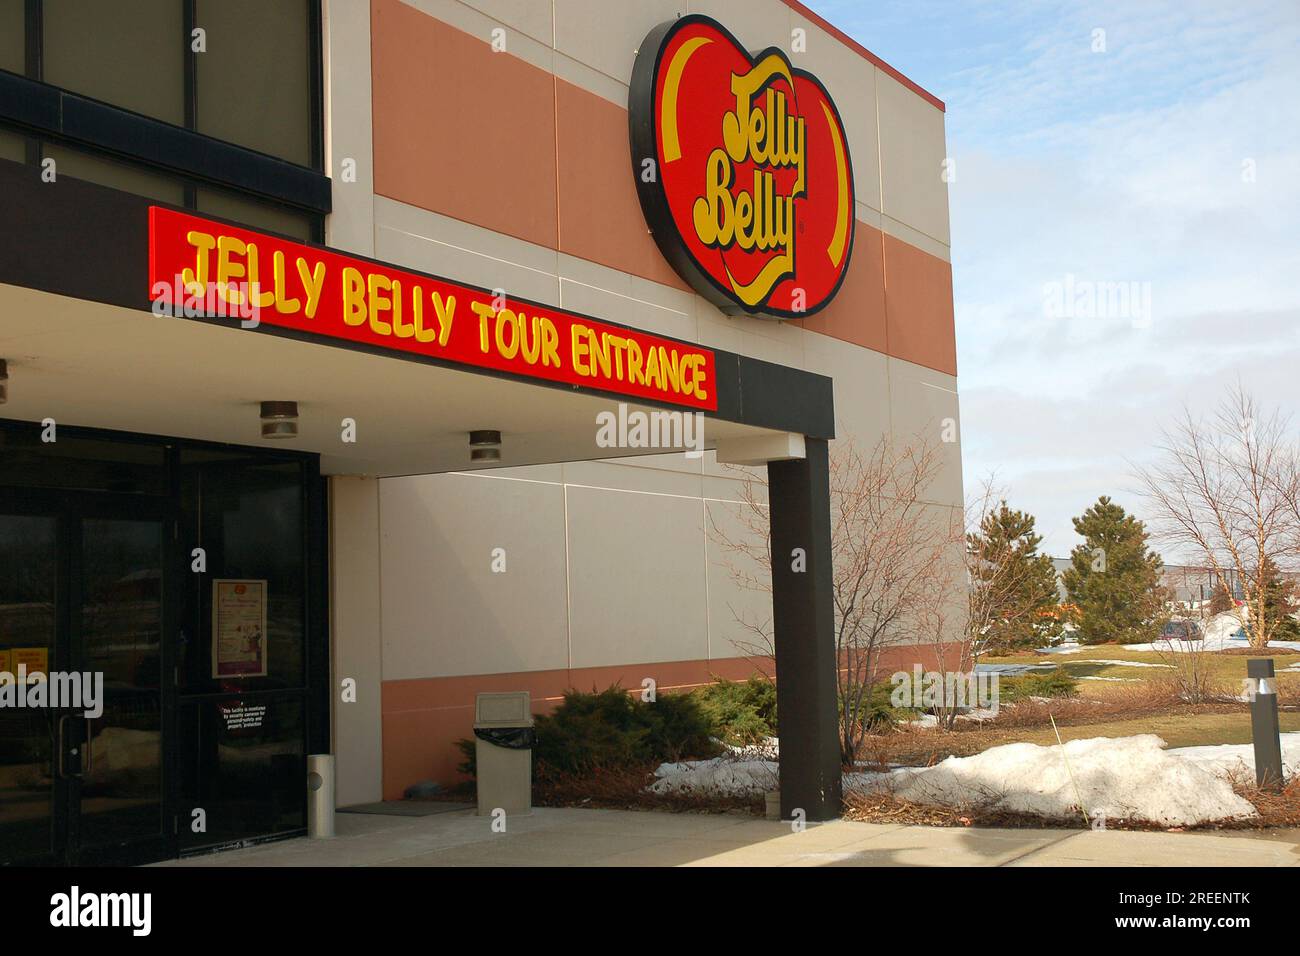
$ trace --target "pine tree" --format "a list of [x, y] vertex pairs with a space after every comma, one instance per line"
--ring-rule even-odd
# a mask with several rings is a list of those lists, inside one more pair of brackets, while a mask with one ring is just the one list
[[1295, 592], [1295, 586], [1281, 575], [1277, 566], [1272, 560], [1266, 557], [1262, 563], [1260, 573], [1263, 577], [1263, 598], [1265, 613], [1272, 626], [1268, 629], [1270, 641], [1291, 641], [1300, 640], [1300, 625], [1291, 614], [1294, 609], [1290, 601]]
[[971, 562], [974, 587], [985, 589], [992, 607], [992, 623], [986, 636], [985, 649], [995, 651], [1037, 647], [1047, 644], [1052, 636], [1053, 621], [1042, 612], [1054, 609], [1059, 602], [1056, 573], [1050, 557], [1037, 552], [1042, 537], [1034, 533], [1035, 518], [1031, 515], [1010, 509], [1004, 499], [997, 509], [986, 514], [979, 530], [968, 535], [967, 546], [975, 560]]
[[1080, 516], [1073, 519], [1074, 530], [1085, 540], [1071, 552], [1071, 566], [1063, 575], [1070, 602], [1079, 608], [1079, 635], [1081, 643], [1136, 643], [1154, 640], [1158, 632], [1163, 602], [1160, 580], [1162, 562], [1158, 554], [1146, 547], [1148, 537], [1144, 524], [1105, 495]]

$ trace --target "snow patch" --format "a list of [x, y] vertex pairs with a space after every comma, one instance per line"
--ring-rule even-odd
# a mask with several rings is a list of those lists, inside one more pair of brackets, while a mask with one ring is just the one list
[[1139, 820], [1174, 826], [1257, 815], [1252, 805], [1234, 792], [1226, 777], [1164, 749], [1166, 744], [1156, 734], [1121, 738], [1097, 738], [1069, 741], [1062, 747], [1020, 743], [999, 746], [969, 757], [951, 757], [932, 767], [899, 769], [888, 773], [851, 774], [845, 778], [846, 787], [868, 792], [887, 792], [913, 802], [959, 807], [980, 806], [1052, 817], [1078, 816], [1080, 802], [1089, 817], [1099, 814], [1110, 820]]
[[[855, 772], [844, 775], [845, 790], [892, 794], [913, 802], [959, 807], [980, 806], [1057, 818], [1078, 817], [1080, 801], [1089, 817], [1151, 822], [1173, 827], [1220, 820], [1256, 817], [1253, 806], [1233, 791], [1229, 774], [1253, 774], [1253, 751], [1249, 744], [1169, 749], [1161, 738], [1151, 734], [1119, 738], [1097, 738], [1069, 741], [1063, 747], [1020, 743], [999, 746], [969, 757], [951, 757], [929, 768], [900, 767], [886, 772]], [[753, 748], [737, 749], [730, 756], [660, 765], [649, 789], [659, 794], [690, 791], [740, 795], [758, 795], [778, 788], [778, 762], [749, 755]], [[1300, 773], [1300, 734], [1283, 734], [1283, 755], [1288, 774]]]

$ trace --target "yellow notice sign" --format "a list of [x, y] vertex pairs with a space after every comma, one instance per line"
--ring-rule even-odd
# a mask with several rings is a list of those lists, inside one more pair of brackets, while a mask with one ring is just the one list
[[38, 647], [19, 648], [11, 648], [10, 655], [10, 671], [16, 675], [21, 667], [25, 666], [28, 679], [32, 679], [33, 675], [39, 674], [44, 676], [48, 674], [48, 648]]

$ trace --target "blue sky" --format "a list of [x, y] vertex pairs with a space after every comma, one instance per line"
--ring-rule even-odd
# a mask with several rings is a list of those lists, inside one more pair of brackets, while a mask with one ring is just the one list
[[[1238, 379], [1264, 402], [1294, 412], [1300, 404], [1300, 0], [1130, 0], [1124, 3], [906, 0], [809, 0], [812, 8], [946, 103], [948, 149], [958, 172], [949, 189], [965, 477], [968, 492], [991, 473], [1013, 504], [1036, 514], [1047, 551], [1064, 555], [1077, 541], [1068, 520], [1104, 493], [1143, 516], [1133, 468], [1149, 458], [1160, 427], [1184, 408], [1207, 411]], [[1053, 309], [1053, 292], [1103, 291], [1115, 282], [1134, 297], [1093, 308]], [[1104, 30], [1105, 52], [1093, 52], [1095, 30]]]

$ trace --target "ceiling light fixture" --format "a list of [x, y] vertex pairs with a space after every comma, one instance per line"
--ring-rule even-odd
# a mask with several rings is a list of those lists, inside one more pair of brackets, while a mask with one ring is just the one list
[[265, 401], [260, 403], [261, 434], [264, 439], [286, 439], [298, 437], [298, 403], [293, 401]]
[[471, 430], [469, 434], [469, 443], [471, 450], [470, 459], [472, 463], [489, 462], [496, 462], [501, 460], [501, 434], [499, 430]]

